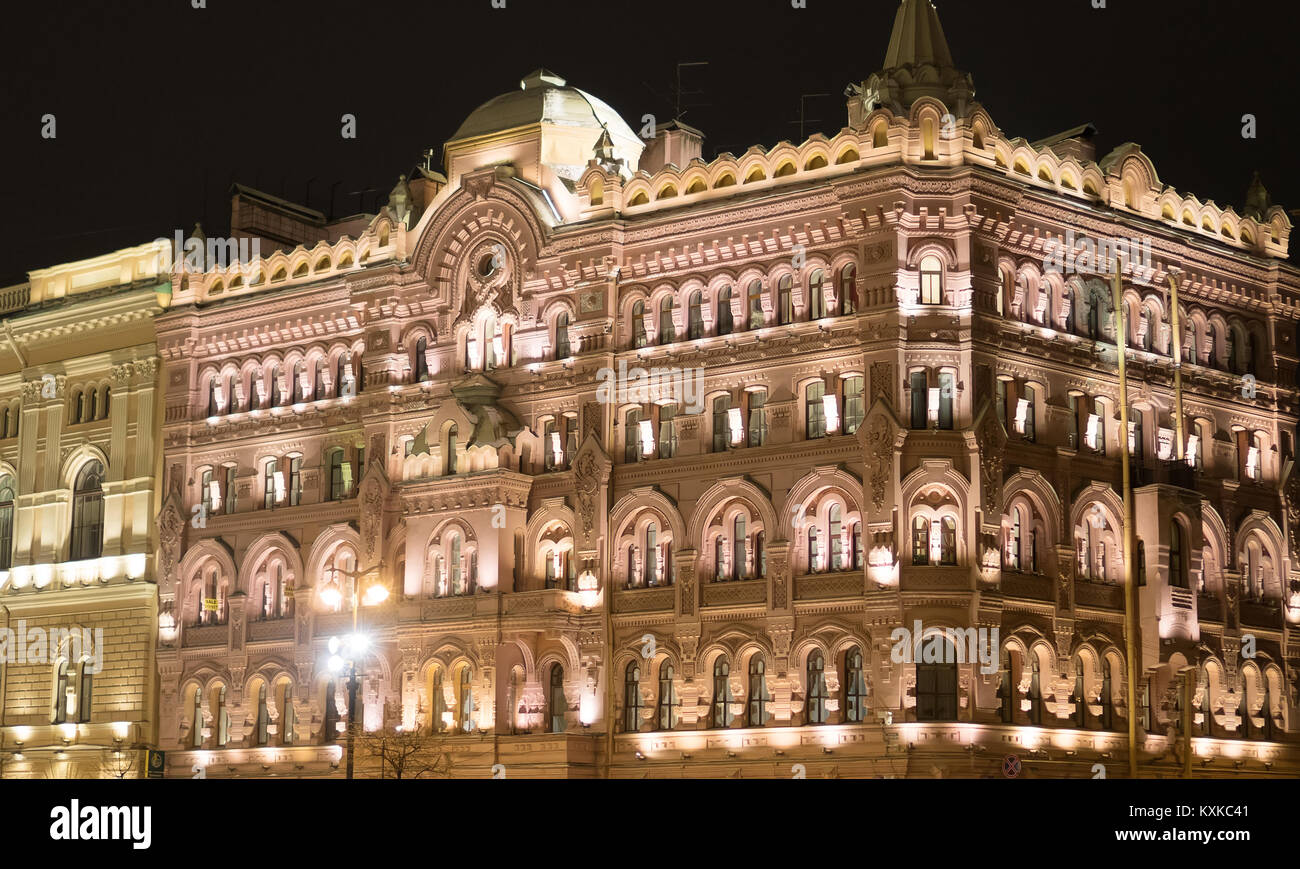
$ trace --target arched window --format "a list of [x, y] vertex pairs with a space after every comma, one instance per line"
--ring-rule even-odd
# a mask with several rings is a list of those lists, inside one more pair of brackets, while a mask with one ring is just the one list
[[12, 559], [15, 501], [15, 487], [14, 478], [9, 475], [0, 476], [0, 571], [8, 571], [12, 565]]
[[713, 452], [725, 452], [730, 444], [730, 396], [726, 394], [713, 398], [712, 409], [713, 439]]
[[790, 324], [793, 320], [793, 311], [792, 292], [793, 280], [790, 275], [785, 275], [778, 280], [778, 324]]
[[1074, 660], [1075, 672], [1076, 672], [1074, 688], [1071, 697], [1071, 701], [1074, 705], [1074, 722], [1077, 728], [1083, 729], [1087, 727], [1087, 699], [1085, 693], [1085, 681], [1084, 677], [1085, 667], [1082, 657], [1076, 656]]
[[208, 417], [216, 417], [218, 412], [217, 389], [217, 380], [214, 376], [208, 383], [207, 414]]
[[556, 359], [565, 359], [572, 355], [569, 337], [569, 314], [565, 311], [561, 311], [558, 315], [556, 321]]
[[1143, 414], [1141, 410], [1131, 408], [1129, 426], [1129, 450], [1133, 459], [1140, 462], [1143, 457], [1144, 434], [1143, 427]]
[[203, 717], [201, 701], [201, 690], [196, 686], [193, 693], [193, 701], [191, 711], [191, 723], [190, 744], [191, 748], [201, 748], [203, 743]]
[[565, 731], [566, 723], [567, 701], [564, 690], [564, 671], [560, 664], [556, 663], [551, 666], [547, 701], [548, 709], [548, 732], [555, 733], [561, 733]]
[[726, 541], [724, 536], [720, 533], [714, 539], [714, 573], [715, 581], [723, 581], [728, 578], [724, 573], [724, 567], [726, 556]]
[[840, 271], [840, 279], [838, 297], [842, 315], [851, 315], [857, 313], [856, 267], [852, 264], [847, 264]]
[[832, 504], [829, 511], [829, 539], [831, 559], [831, 571], [843, 570], [845, 566], [843, 557], [842, 524], [841, 507], [837, 504]]
[[458, 428], [456, 424], [452, 423], [448, 428], [447, 432], [446, 447], [446, 454], [447, 474], [452, 475], [457, 473], [458, 458], [457, 453], [458, 446], [457, 442]]
[[941, 259], [934, 255], [927, 255], [920, 260], [920, 291], [921, 304], [943, 305], [943, 271]]
[[1169, 577], [1170, 586], [1184, 589], [1189, 588], [1189, 584], [1186, 553], [1187, 549], [1185, 535], [1182, 525], [1177, 519], [1170, 519]]
[[924, 649], [916, 666], [916, 715], [918, 721], [955, 721], [957, 717], [957, 666], [955, 652], [951, 643], [939, 636], [933, 635], [921, 645], [932, 647]]
[[625, 463], [634, 463], [640, 461], [642, 456], [640, 426], [641, 418], [641, 412], [639, 408], [631, 408], [626, 412], [624, 428], [625, 444]]
[[673, 665], [665, 661], [660, 668], [658, 707], [658, 729], [663, 730], [670, 730], [676, 727], [678, 717], [678, 708], [680, 703], [675, 686]]
[[820, 651], [814, 651], [808, 656], [806, 677], [807, 691], [806, 703], [807, 707], [807, 719], [809, 724], [824, 724], [828, 719], [828, 691], [825, 676], [825, 666], [824, 659]]
[[216, 707], [214, 718], [217, 723], [217, 729], [216, 746], [225, 747], [229, 741], [230, 715], [226, 705], [227, 697], [227, 688], [223, 685], [217, 689]]
[[844, 405], [844, 434], [855, 434], [865, 417], [864, 399], [863, 395], [864, 391], [865, 379], [861, 376], [852, 376], [843, 379]]
[[749, 689], [746, 725], [750, 727], [761, 727], [765, 725], [768, 717], [767, 706], [771, 699], [767, 689], [765, 671], [765, 661], [761, 655], [756, 655], [750, 660], [749, 671]]
[[1019, 505], [1012, 509], [1012, 522], [1009, 534], [1007, 553], [1007, 569], [1017, 571], [1021, 570], [1021, 564], [1023, 515], [1024, 511]]
[[633, 347], [640, 348], [647, 346], [647, 335], [645, 325], [645, 306], [643, 301], [638, 301], [633, 305], [632, 312], [632, 321]]
[[282, 398], [281, 391], [278, 365], [272, 364], [267, 374], [269, 398], [268, 407], [278, 407], [281, 403]]
[[265, 683], [259, 684], [255, 725], [254, 744], [260, 746], [264, 746], [268, 744], [269, 732], [269, 711], [267, 703], [267, 692]]
[[427, 357], [427, 338], [421, 336], [416, 343], [414, 360], [414, 378], [417, 383], [429, 380], [429, 373]]
[[863, 657], [859, 648], [855, 646], [849, 649], [845, 655], [844, 681], [845, 705], [845, 718], [847, 722], [858, 723], [866, 721], [868, 712], [867, 702], [868, 698]]
[[746, 567], [746, 552], [747, 536], [746, 519], [744, 515], [737, 515], [733, 522], [733, 529], [732, 544], [733, 548], [732, 563], [732, 580], [740, 580], [745, 579], [747, 574]]
[[277, 463], [275, 459], [268, 459], [264, 465], [263, 477], [264, 483], [264, 509], [273, 509], [276, 502], [276, 488], [275, 483], [276, 465]]
[[103, 499], [102, 486], [104, 471], [102, 464], [95, 459], [83, 466], [75, 480], [72, 516], [72, 529], [69, 559], [73, 561], [99, 557], [102, 553], [103, 535]]
[[[462, 733], [470, 733], [473, 729], [473, 709], [474, 705], [470, 671], [468, 667], [463, 667], [460, 672], [460, 681], [458, 695], [458, 727]], [[561, 668], [559, 675], [562, 689], [563, 673]], [[551, 677], [553, 687], [555, 679], [555, 673], [553, 669]], [[558, 663], [555, 667], [559, 667]]]
[[718, 298], [717, 323], [717, 335], [729, 335], [734, 330], [734, 321], [731, 304], [732, 287], [724, 286], [719, 292]]
[[809, 573], [816, 573], [820, 572], [822, 567], [821, 560], [821, 545], [819, 537], [819, 530], [816, 525], [809, 526], [808, 539], [808, 569]]
[[825, 393], [825, 385], [823, 381], [816, 381], [807, 385], [805, 393], [806, 402], [806, 439], [816, 439], [826, 436], [826, 415], [824, 399]]
[[657, 535], [658, 531], [656, 523], [652, 522], [647, 526], [645, 533], [645, 541], [643, 571], [643, 584], [648, 587], [656, 584], [658, 573], [658, 554]]
[[280, 711], [280, 720], [279, 733], [281, 745], [292, 745], [294, 741], [296, 724], [296, 713], [294, 704], [292, 683], [284, 681], [277, 686], [276, 697], [277, 707]]
[[944, 516], [941, 522], [941, 538], [940, 565], [957, 565], [956, 544], [956, 523], [954, 518], [950, 516]]
[[345, 498], [349, 487], [345, 474], [344, 451], [340, 448], [336, 448], [330, 451], [329, 460], [329, 469], [330, 487], [329, 500], [338, 501]]
[[661, 301], [660, 306], [657, 343], [661, 345], [672, 343], [676, 340], [673, 316], [674, 312], [674, 301], [672, 295], [665, 295]]
[[762, 281], [757, 279], [749, 284], [747, 296], [748, 324], [747, 328], [751, 330], [764, 327], [764, 313], [762, 303]]
[[953, 402], [955, 390], [955, 375], [949, 371], [941, 371], [938, 375], [938, 428], [944, 430], [952, 430], [954, 425], [953, 418]]
[[292, 402], [302, 402], [307, 400], [307, 391], [303, 381], [303, 362], [300, 360], [294, 363], [291, 375], [291, 381], [289, 385], [289, 391]]
[[929, 563], [929, 540], [930, 522], [926, 517], [919, 515], [914, 518], [913, 525], [913, 565], [925, 565]]
[[78, 671], [79, 683], [76, 702], [77, 714], [77, 720], [81, 723], [90, 723], [93, 701], [93, 661], [89, 658], [83, 658], [78, 665]]
[[312, 400], [319, 401], [326, 398], [326, 390], [325, 385], [327, 369], [325, 361], [321, 359], [316, 362], [313, 386]]
[[703, 337], [704, 327], [702, 313], [702, 293], [697, 290], [692, 293], [689, 300], [688, 315], [688, 338], [693, 340]]
[[444, 691], [443, 674], [442, 669], [435, 669], [433, 675], [430, 691], [431, 695], [430, 702], [431, 715], [430, 730], [435, 733], [445, 732], [446, 726], [446, 699]]
[[714, 665], [713, 672], [712, 728], [723, 728], [730, 727], [732, 722], [731, 708], [732, 704], [729, 677], [729, 663], [725, 657], [719, 656]]
[[66, 723], [70, 704], [68, 678], [68, 664], [66, 660], [60, 660], [56, 668], [55, 683], [53, 698], [52, 723]]
[[629, 663], [625, 675], [624, 714], [624, 732], [635, 732], [639, 729], [641, 717], [642, 701], [639, 682], [640, 678], [640, 669], [636, 661]]
[[822, 270], [818, 269], [812, 272], [809, 283], [809, 302], [810, 320], [817, 320], [826, 316], [824, 285], [824, 274]]

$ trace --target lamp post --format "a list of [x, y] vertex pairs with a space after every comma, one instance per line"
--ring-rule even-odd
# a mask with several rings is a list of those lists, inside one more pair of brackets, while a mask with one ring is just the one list
[[1133, 549], [1133, 519], [1125, 356], [1127, 337], [1122, 295], [1123, 256], [1117, 256], [1112, 277], [1112, 289], [1116, 320], [1116, 334], [1121, 432], [1120, 436], [1123, 504], [1122, 531], [1122, 549], [1124, 562], [1127, 681], [1129, 778], [1137, 778], [1137, 727], [1136, 692], [1138, 641], [1137, 595], [1132, 567]]
[[[336, 569], [332, 570], [336, 586], [338, 577], [345, 576], [352, 580], [349, 596], [352, 613], [352, 633], [342, 638], [335, 636], [329, 638], [330, 657], [327, 665], [332, 672], [339, 673], [346, 665], [348, 672], [348, 717], [345, 748], [346, 754], [345, 778], [351, 780], [354, 776], [354, 749], [358, 715], [357, 693], [359, 686], [357, 661], [363, 658], [369, 644], [369, 638], [358, 629], [360, 606], [376, 606], [388, 598], [388, 589], [377, 576], [378, 568], [357, 572], [347, 572]], [[370, 575], [374, 579], [366, 588], [364, 595], [358, 595], [359, 578]], [[336, 587], [324, 590], [335, 602], [341, 601], [341, 594]]]

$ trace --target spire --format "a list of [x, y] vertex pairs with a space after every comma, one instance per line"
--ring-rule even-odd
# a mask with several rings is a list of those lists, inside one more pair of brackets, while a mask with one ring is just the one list
[[[936, 10], [931, 0], [901, 0], [895, 19], [883, 67], [860, 86], [851, 86], [847, 94], [850, 98], [850, 121], [852, 125], [880, 105], [887, 106], [897, 114], [905, 114], [919, 97], [931, 97], [941, 101], [958, 116], [964, 116], [966, 103], [974, 98], [974, 85], [969, 75], [956, 68]], [[861, 98], [857, 107], [853, 105], [852, 98]]]
[[942, 68], [954, 68], [953, 60], [935, 8], [930, 0], [903, 0], [896, 16], [885, 60], [884, 69], [889, 70], [905, 65], [926, 64]]
[[1247, 192], [1243, 215], [1253, 217], [1259, 221], [1264, 221], [1272, 203], [1268, 192], [1262, 183], [1259, 172], [1255, 171], [1251, 185]]

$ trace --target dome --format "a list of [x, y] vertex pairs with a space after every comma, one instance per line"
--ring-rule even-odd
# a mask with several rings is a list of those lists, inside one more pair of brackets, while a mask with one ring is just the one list
[[636, 138], [634, 132], [610, 106], [598, 98], [579, 89], [567, 86], [564, 79], [544, 69], [539, 69], [520, 80], [520, 89], [499, 96], [481, 105], [471, 113], [452, 137], [452, 141], [484, 135], [539, 123], [545, 123], [563, 126], [587, 126], [599, 131], [607, 127], [613, 137]]
[[558, 135], [572, 144], [558, 149], [544, 149], [544, 161], [571, 179], [584, 168], [603, 132], [608, 132], [614, 144], [616, 153], [634, 167], [645, 145], [615, 110], [599, 98], [566, 84], [566, 79], [540, 68], [520, 80], [520, 89], [495, 97], [475, 109], [460, 126], [448, 144], [449, 148], [458, 143], [522, 128], [542, 126], [544, 135]]

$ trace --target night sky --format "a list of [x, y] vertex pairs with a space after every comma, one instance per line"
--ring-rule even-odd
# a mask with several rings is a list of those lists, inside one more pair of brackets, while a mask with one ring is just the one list
[[[808, 100], [808, 132], [835, 133], [845, 125], [844, 86], [865, 79], [882, 64], [898, 0], [807, 0], [807, 9], [792, 9], [789, 0], [579, 0], [509, 0], [502, 11], [481, 0], [331, 2], [298, 0], [205, 0], [207, 9], [192, 9], [191, 0], [114, 0], [92, 3], [7, 3], [0, 110], [6, 170], [0, 180], [0, 287], [22, 282], [28, 270], [108, 252], [202, 224], [210, 236], [228, 229], [228, 185], [237, 180], [337, 216], [374, 208], [427, 147], [437, 151], [474, 107], [512, 88], [529, 71], [543, 66], [610, 103], [637, 130], [644, 113], [670, 119], [675, 64], [707, 60], [710, 66], [685, 70], [685, 121], [705, 132], [705, 156], [797, 138], [800, 94], [830, 94]], [[1297, 36], [1283, 1], [1111, 0], [1099, 11], [1087, 0], [940, 0], [937, 6], [955, 61], [975, 78], [976, 95], [1005, 133], [1032, 141], [1090, 120], [1099, 128], [1098, 157], [1124, 141], [1140, 142], [1166, 184], [1240, 210], [1253, 170], [1259, 170], [1275, 202], [1300, 209], [1296, 176]], [[340, 115], [357, 115], [358, 138], [342, 139]], [[1241, 117], [1257, 116], [1258, 139], [1243, 140]], [[57, 139], [41, 138], [41, 116], [56, 116]]]

